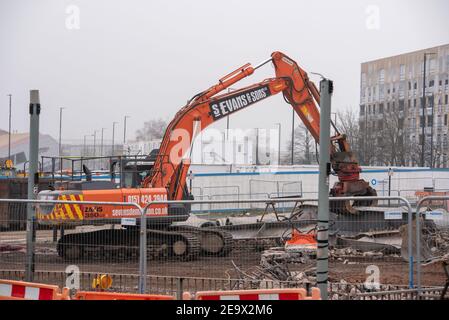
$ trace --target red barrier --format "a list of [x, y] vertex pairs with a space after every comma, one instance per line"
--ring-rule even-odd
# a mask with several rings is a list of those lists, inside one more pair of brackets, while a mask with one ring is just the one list
[[109, 292], [84, 291], [83, 291], [78, 291], [75, 296], [73, 300], [172, 300], [176, 299], [172, 296], [164, 295], [138, 294], [119, 293]]
[[62, 292], [60, 291], [58, 286], [43, 284], [19, 281], [7, 280], [0, 280], [0, 300], [69, 300], [69, 291], [67, 288], [63, 288]]
[[311, 291], [313, 295], [307, 296], [306, 290], [302, 288], [277, 289], [255, 290], [241, 290], [219, 291], [207, 291], [197, 292], [194, 296], [187, 292], [183, 293], [183, 300], [190, 300], [192, 299], [197, 300], [321, 300], [320, 295], [320, 290], [314, 287]]

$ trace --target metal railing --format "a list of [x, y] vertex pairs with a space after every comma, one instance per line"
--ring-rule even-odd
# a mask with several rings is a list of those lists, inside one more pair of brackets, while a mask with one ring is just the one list
[[[395, 200], [404, 204], [407, 209], [408, 233], [408, 267], [409, 265], [408, 279], [409, 287], [414, 288], [413, 268], [414, 260], [413, 262], [412, 239], [412, 209], [408, 200], [401, 197], [374, 197], [370, 196], [368, 197], [330, 197], [329, 201], [333, 202], [352, 201], [371, 201], [386, 200], [390, 201]], [[177, 200], [155, 201], [147, 204], [144, 208], [144, 214], [142, 215], [141, 226], [141, 234], [146, 234], [146, 225], [145, 221], [146, 217], [145, 213], [149, 207], [153, 205], [170, 204], [187, 204], [187, 205], [212, 203], [217, 204], [248, 203], [266, 203], [268, 199], [244, 199], [240, 200]], [[146, 251], [141, 251], [141, 273], [139, 279], [139, 289], [142, 293], [146, 291], [146, 284], [145, 277], [147, 272], [146, 255]], [[276, 203], [281, 203], [294, 202], [298, 203], [313, 202], [318, 202], [318, 198], [282, 198], [278, 199], [270, 199], [269, 202]], [[142, 242], [147, 240], [142, 238]]]
[[[426, 196], [419, 200], [416, 210], [417, 215], [416, 224], [416, 245], [417, 267], [417, 282], [418, 294], [420, 294], [422, 287], [421, 279], [422, 273], [422, 259], [421, 254], [422, 256], [421, 239], [422, 235], [421, 224], [420, 222], [423, 215], [427, 215], [432, 209], [431, 207], [432, 201], [444, 200], [449, 201], [449, 196]], [[444, 208], [447, 204], [443, 204], [443, 208], [437, 207], [436, 209], [443, 209], [447, 210], [448, 208]], [[424, 208], [425, 204], [427, 204], [426, 210], [423, 211], [420, 209]]]
[[[163, 278], [163, 276], [151, 275], [147, 274], [148, 270], [147, 265], [148, 258], [147, 247], [147, 222], [154, 218], [146, 214], [151, 206], [160, 205], [186, 205], [190, 206], [194, 204], [215, 204], [217, 205], [247, 203], [258, 204], [265, 204], [270, 203], [282, 206], [288, 203], [297, 204], [317, 203], [317, 198], [305, 198], [298, 197], [294, 198], [266, 199], [246, 199], [206, 200], [166, 201], [155, 201], [147, 203], [143, 208], [137, 204], [128, 202], [112, 202], [90, 201], [70, 201], [48, 200], [0, 199], [0, 203], [12, 202], [19, 203], [46, 204], [57, 204], [62, 205], [66, 204], [93, 205], [106, 205], [127, 206], [136, 208], [140, 214], [140, 218], [138, 250], [138, 273], [133, 276], [138, 278], [137, 292], [144, 293], [147, 291], [147, 283], [151, 286], [150, 278], [154, 279], [157, 277]], [[413, 270], [414, 259], [412, 249], [412, 210], [410, 204], [405, 198], [399, 197], [339, 197], [337, 198], [330, 198], [330, 202], [339, 201], [372, 201], [395, 202], [400, 203], [404, 206], [408, 224], [408, 271], [408, 286], [412, 289], [414, 285]], [[359, 223], [364, 224], [364, 220], [360, 219], [350, 223], [355, 225]], [[35, 271], [27, 268], [24, 274], [28, 276]], [[27, 257], [27, 265], [32, 264], [31, 257]], [[316, 223], [316, 220], [307, 220], [311, 223]], [[179, 278], [190, 278], [180, 275]], [[354, 231], [360, 229], [353, 227]], [[31, 233], [31, 230], [26, 231]], [[294, 284], [299, 286], [299, 283]], [[222, 281], [227, 279], [220, 279]], [[276, 283], [283, 282], [278, 281]]]

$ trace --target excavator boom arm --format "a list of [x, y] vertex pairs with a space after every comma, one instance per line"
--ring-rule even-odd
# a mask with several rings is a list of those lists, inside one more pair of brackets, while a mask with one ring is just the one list
[[[194, 96], [176, 115], [167, 128], [160, 147], [152, 172], [143, 182], [143, 187], [163, 187], [167, 189], [169, 199], [179, 200], [183, 198], [185, 194], [186, 184], [185, 180], [189, 166], [188, 153], [191, 149], [195, 138], [198, 134], [212, 123], [276, 94], [282, 93], [286, 102], [290, 104], [301, 119], [317, 143], [319, 143], [319, 132], [320, 114], [317, 106], [320, 101], [320, 95], [314, 83], [310, 81], [306, 72], [298, 66], [296, 62], [280, 52], [274, 52], [268, 60], [253, 68], [250, 64], [246, 64], [221, 78], [217, 84]], [[334, 170], [343, 184], [353, 181], [359, 181], [360, 168], [346, 141], [346, 136], [338, 133], [335, 137], [331, 137], [331, 159]], [[261, 82], [231, 92], [221, 93], [232, 85], [246, 77], [252, 75], [257, 68], [270, 61], [274, 64], [276, 77], [267, 79]], [[352, 189], [342, 185], [335, 187], [336, 195], [363, 193], [364, 185]]]

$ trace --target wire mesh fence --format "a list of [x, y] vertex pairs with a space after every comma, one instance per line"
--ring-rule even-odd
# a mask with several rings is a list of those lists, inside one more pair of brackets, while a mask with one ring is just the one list
[[[35, 281], [60, 284], [75, 281], [83, 289], [91, 289], [92, 281], [97, 274], [110, 274], [113, 278], [113, 290], [125, 292], [139, 292], [143, 275], [146, 292], [177, 295], [180, 291], [255, 289], [290, 287], [309, 287], [316, 284], [316, 244], [317, 200], [301, 198], [272, 198], [274, 199], [179, 201], [166, 201], [167, 216], [175, 219], [158, 216], [156, 208], [165, 202], [155, 202], [146, 208], [145, 243], [142, 242], [142, 210], [138, 205], [119, 203], [88, 204], [75, 201], [62, 201], [42, 205], [37, 208], [34, 248], [33, 272]], [[363, 293], [409, 287], [414, 276], [410, 257], [414, 258], [409, 243], [417, 235], [409, 232], [411, 208], [405, 199], [397, 198], [373, 197], [367, 200], [348, 200], [336, 202], [331, 207], [329, 226], [329, 288], [331, 298], [348, 298]], [[26, 214], [14, 219], [16, 212], [26, 210], [26, 203], [1, 201], [0, 206], [5, 214], [1, 215], [0, 250], [0, 275], [17, 279], [24, 276], [26, 269]], [[191, 206], [211, 203], [220, 207], [245, 201], [258, 205], [255, 209], [234, 213], [225, 210], [203, 215], [189, 214]], [[130, 213], [125, 217], [101, 217], [102, 210], [117, 210]], [[427, 278], [423, 277], [422, 286], [441, 285]], [[431, 227], [431, 223], [423, 221], [425, 227]], [[143, 262], [142, 247], [146, 258]], [[442, 270], [438, 277], [445, 276]], [[352, 211], [348, 212], [348, 204]]]
[[418, 289], [421, 290], [423, 285], [427, 283], [429, 278], [446, 286], [442, 296], [446, 295], [449, 285], [449, 211], [449, 196], [443, 195], [436, 196], [425, 196], [418, 202], [416, 211], [417, 215], [415, 228], [416, 228], [415, 248], [417, 264], [417, 281]]

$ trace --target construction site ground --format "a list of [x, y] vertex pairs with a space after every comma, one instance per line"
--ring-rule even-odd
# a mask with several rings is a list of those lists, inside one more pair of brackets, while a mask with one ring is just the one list
[[[148, 274], [165, 276], [182, 277], [217, 278], [222, 279], [235, 278], [236, 274], [233, 262], [243, 271], [251, 269], [259, 264], [262, 251], [256, 249], [250, 245], [237, 246], [227, 257], [201, 257], [193, 261], [179, 261], [167, 259], [148, 261]], [[370, 265], [376, 265], [380, 271], [380, 284], [407, 285], [409, 280], [408, 263], [398, 256], [385, 256], [381, 258], [371, 257], [353, 257], [349, 256], [337, 259], [333, 259], [329, 262], [330, 278], [332, 282], [363, 283], [367, 277], [366, 268]], [[67, 266], [71, 264], [77, 265], [82, 272], [130, 274], [138, 274], [138, 259], [134, 258], [124, 261], [80, 261], [68, 262], [63, 260], [57, 255], [56, 244], [52, 242], [52, 230], [41, 230], [37, 232], [36, 245], [36, 271], [57, 271], [64, 272]], [[25, 232], [20, 230], [15, 232], [0, 232], [0, 270], [24, 270], [25, 262]], [[440, 264], [436, 264], [423, 267], [422, 272], [422, 285], [427, 286], [439, 286], [444, 284], [446, 278], [443, 269]], [[306, 265], [300, 264], [289, 264], [290, 271], [301, 271], [314, 265], [314, 261]]]

